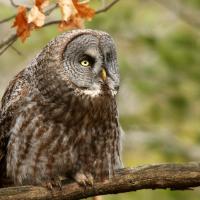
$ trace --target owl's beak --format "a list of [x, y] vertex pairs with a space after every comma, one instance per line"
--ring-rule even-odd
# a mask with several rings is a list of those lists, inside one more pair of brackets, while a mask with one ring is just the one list
[[105, 81], [107, 77], [106, 71], [105, 68], [102, 68], [101, 73], [101, 77], [103, 81]]

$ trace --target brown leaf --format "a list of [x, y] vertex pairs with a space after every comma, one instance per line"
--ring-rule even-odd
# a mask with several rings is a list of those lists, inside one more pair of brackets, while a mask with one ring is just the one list
[[49, 0], [35, 0], [35, 6], [37, 6], [40, 11], [42, 10], [49, 5]]
[[38, 7], [34, 5], [30, 11], [27, 18], [28, 19], [28, 23], [32, 23], [34, 24], [38, 27], [40, 27], [44, 25], [45, 15], [40, 11]]
[[83, 19], [77, 14], [73, 15], [72, 15], [68, 21], [63, 21], [65, 20], [61, 21], [61, 22], [58, 27], [60, 31], [64, 31], [66, 29], [79, 28], [83, 28], [84, 24], [83, 26]]
[[95, 10], [89, 7], [88, 3], [86, 2], [80, 2], [77, 0], [72, 0], [73, 3], [75, 7], [78, 12], [78, 13], [80, 16], [81, 17], [86, 19], [91, 20], [92, 18], [95, 14]]
[[46, 17], [43, 11], [43, 10], [47, 5], [48, 7], [49, 1], [50, 0], [35, 0], [35, 5], [33, 6], [28, 14], [27, 20], [28, 18], [28, 23], [33, 23], [35, 26], [40, 27], [44, 25], [45, 17]]
[[62, 20], [68, 22], [66, 21], [70, 20], [71, 16], [77, 13], [77, 12], [72, 2], [72, 0], [58, 0], [58, 4], [61, 10], [62, 18]]
[[17, 31], [16, 29], [18, 37], [20, 37], [20, 40], [21, 38], [22, 42], [24, 42], [26, 38], [30, 36], [30, 31], [34, 28], [32, 24], [28, 24], [28, 22], [26, 16], [27, 9], [25, 7], [21, 6], [18, 9], [18, 13], [15, 18], [15, 20], [12, 27], [16, 27]]

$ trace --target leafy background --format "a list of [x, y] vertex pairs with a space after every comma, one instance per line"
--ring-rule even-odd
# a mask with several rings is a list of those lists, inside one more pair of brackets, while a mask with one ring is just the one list
[[[120, 114], [120, 120], [125, 133], [124, 139], [123, 160], [125, 166], [135, 166], [144, 164], [166, 162], [174, 162], [197, 161], [200, 159], [200, 100], [200, 33], [198, 27], [192, 26], [189, 23], [177, 16], [176, 10], [172, 10], [158, 3], [160, 1], [148, 0], [128, 0], [121, 1], [108, 11], [102, 14], [96, 15], [91, 22], [86, 22], [86, 28], [100, 29], [108, 32], [114, 37], [117, 46], [121, 76], [121, 89], [118, 99]], [[19, 40], [14, 46], [22, 53], [19, 55], [12, 49], [8, 49], [0, 58], [0, 95], [2, 96], [5, 89], [10, 79], [21, 69], [26, 66], [37, 53], [50, 39], [59, 34], [56, 26], [51, 26], [38, 31], [34, 31], [29, 39], [23, 45]], [[195, 200], [199, 199], [200, 191], [198, 188], [193, 191], [177, 191], [159, 190], [153, 191], [149, 190], [145, 190], [116, 195], [108, 195], [104, 198], [108, 200], [115, 199], [130, 199], [151, 200], [163, 198], [161, 200], [183, 200], [190, 199]], [[6, 18], [17, 11], [8, 5], [8, 1], [0, 0], [0, 19]], [[183, 0], [182, 2], [186, 9], [193, 9], [197, 12], [200, 7], [200, 0]], [[10, 29], [11, 23], [9, 24], [0, 24], [0, 37], [3, 38], [15, 30]], [[59, 12], [54, 14], [58, 16]]]

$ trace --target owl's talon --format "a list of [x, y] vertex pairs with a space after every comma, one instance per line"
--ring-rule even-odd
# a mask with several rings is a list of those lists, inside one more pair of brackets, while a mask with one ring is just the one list
[[87, 176], [87, 181], [88, 185], [93, 186], [94, 183], [94, 179], [92, 175], [90, 174], [85, 175]]
[[62, 183], [60, 179], [56, 179], [54, 183], [55, 183], [55, 186], [59, 188], [61, 191], [62, 189]]
[[53, 179], [49, 181], [48, 181], [43, 184], [41, 184], [49, 190], [52, 191], [56, 188], [59, 188], [59, 190], [62, 190], [62, 184], [60, 179], [58, 178], [54, 179]]
[[53, 191], [53, 186], [51, 182], [52, 181], [49, 181], [44, 184], [44, 185], [48, 190]]
[[89, 173], [87, 174], [81, 173], [79, 172], [75, 174], [74, 179], [78, 184], [85, 187], [89, 185], [90, 186], [92, 186], [94, 181], [93, 180], [93, 176], [90, 174]]

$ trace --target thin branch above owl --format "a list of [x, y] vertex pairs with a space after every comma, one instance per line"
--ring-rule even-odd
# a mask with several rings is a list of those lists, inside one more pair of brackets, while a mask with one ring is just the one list
[[[60, 31], [63, 31], [67, 29], [84, 28], [84, 20], [91, 20], [95, 15], [100, 13], [105, 12], [120, 0], [114, 0], [110, 2], [108, 1], [105, 5], [105, 1], [102, 1], [101, 9], [94, 10], [89, 4], [90, 0], [86, 1], [72, 0], [57, 0], [56, 3], [53, 3], [49, 0], [35, 0], [35, 3], [32, 5], [17, 5], [14, 0], [10, 0], [12, 6], [17, 9], [17, 14], [7, 18], [0, 21], [0, 24], [7, 22], [15, 18], [11, 26], [16, 28], [16, 34], [10, 36], [4, 40], [0, 44], [0, 55], [4, 53], [10, 46], [12, 46], [19, 37], [23, 43], [30, 35], [33, 30], [42, 28], [50, 25], [57, 24]], [[49, 16], [59, 7], [61, 14], [61, 19], [54, 19], [48, 20]]]

